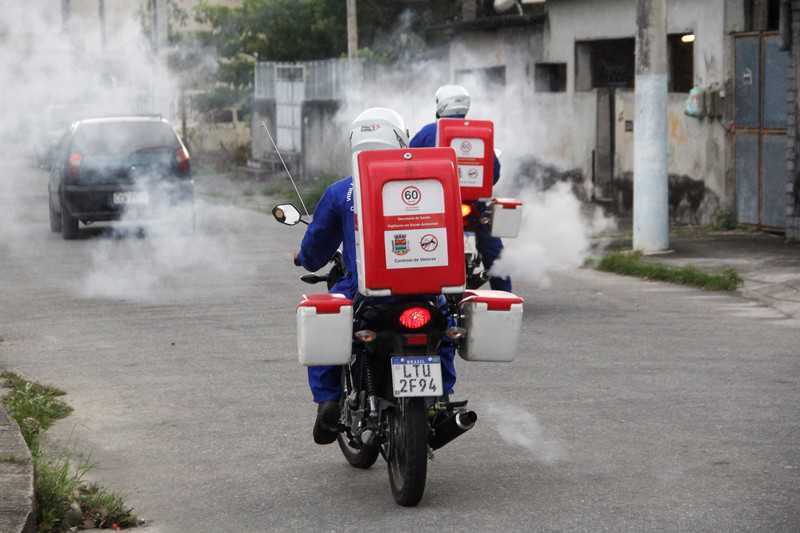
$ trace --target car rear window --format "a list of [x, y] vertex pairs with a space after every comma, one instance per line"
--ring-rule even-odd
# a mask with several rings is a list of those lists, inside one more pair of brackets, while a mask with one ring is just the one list
[[150, 148], [178, 148], [178, 141], [175, 133], [170, 126], [162, 122], [104, 122], [82, 124], [78, 127], [73, 142], [73, 149], [86, 155], [119, 156], [126, 156], [137, 151]]

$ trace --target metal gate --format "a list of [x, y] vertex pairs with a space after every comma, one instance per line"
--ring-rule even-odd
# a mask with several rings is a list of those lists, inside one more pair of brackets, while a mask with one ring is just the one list
[[783, 229], [785, 224], [786, 142], [787, 115], [786, 94], [786, 75], [790, 59], [789, 53], [780, 49], [780, 37], [776, 34], [752, 33], [735, 36], [736, 77], [735, 86], [735, 158], [737, 214], [740, 223]]
[[302, 106], [305, 95], [305, 68], [301, 65], [287, 65], [275, 64], [275, 71], [276, 130], [276, 143], [281, 151], [292, 152], [300, 152], [302, 148]]

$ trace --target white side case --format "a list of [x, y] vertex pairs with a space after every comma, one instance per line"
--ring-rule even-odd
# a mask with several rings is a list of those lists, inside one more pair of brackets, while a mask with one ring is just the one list
[[495, 203], [492, 207], [491, 235], [495, 237], [510, 238], [516, 238], [519, 234], [522, 222], [522, 213], [523, 209], [522, 205], [511, 207], [501, 204]]
[[514, 360], [517, 351], [523, 315], [523, 307], [521, 303], [511, 305], [509, 310], [489, 310], [486, 302], [466, 302], [462, 307], [465, 317], [465, 326], [467, 330], [467, 336], [459, 351], [461, 358], [467, 361], [484, 362], [510, 362]]
[[301, 364], [307, 366], [334, 365], [343, 365], [349, 362], [352, 351], [352, 333], [353, 311], [352, 306], [342, 306], [338, 313], [330, 313], [318, 314], [314, 307], [297, 307], [297, 323], [298, 357]]

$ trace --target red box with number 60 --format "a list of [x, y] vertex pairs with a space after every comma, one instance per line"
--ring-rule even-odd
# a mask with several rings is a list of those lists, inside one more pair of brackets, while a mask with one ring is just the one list
[[465, 277], [463, 230], [460, 192], [454, 151], [449, 148], [421, 148], [417, 149], [380, 150], [360, 152], [353, 156], [353, 172], [357, 262], [360, 293], [367, 296], [460, 293], [464, 291]]

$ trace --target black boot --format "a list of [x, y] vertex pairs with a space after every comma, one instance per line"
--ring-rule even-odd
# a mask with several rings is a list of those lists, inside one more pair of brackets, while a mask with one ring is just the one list
[[338, 429], [340, 413], [339, 405], [339, 401], [327, 401], [319, 404], [315, 423], [313, 431], [314, 442], [321, 445], [334, 443], [338, 434]]

